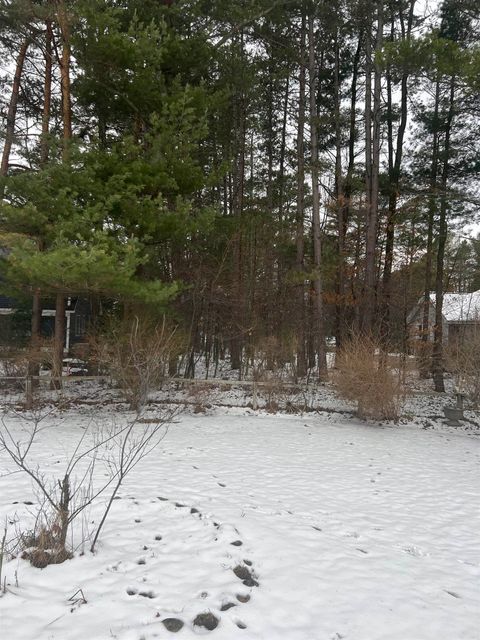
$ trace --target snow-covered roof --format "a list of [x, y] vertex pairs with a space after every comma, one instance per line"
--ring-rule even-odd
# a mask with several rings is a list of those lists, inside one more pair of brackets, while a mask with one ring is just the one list
[[[447, 322], [455, 322], [480, 321], [480, 290], [474, 292], [465, 294], [451, 293], [445, 293], [443, 303], [443, 316]], [[435, 294], [431, 292], [430, 299], [433, 306], [435, 303]]]

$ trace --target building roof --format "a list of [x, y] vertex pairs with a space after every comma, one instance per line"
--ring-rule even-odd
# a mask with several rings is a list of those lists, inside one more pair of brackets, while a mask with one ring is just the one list
[[[480, 321], [480, 290], [470, 293], [463, 294], [453, 293], [445, 293], [443, 303], [443, 316], [447, 322], [463, 322]], [[431, 304], [435, 306], [435, 294], [431, 293], [430, 297]]]

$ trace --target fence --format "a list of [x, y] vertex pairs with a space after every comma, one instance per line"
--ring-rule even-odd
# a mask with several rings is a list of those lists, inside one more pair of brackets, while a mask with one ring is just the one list
[[111, 380], [110, 376], [56, 376], [30, 376], [0, 376], [0, 389], [2, 389], [5, 397], [5, 392], [11, 391], [11, 396], [16, 399], [19, 395], [23, 397], [23, 404], [26, 409], [31, 409], [34, 403], [36, 389], [42, 384], [53, 390], [57, 391], [66, 383], [78, 381], [90, 381]]
[[[242, 389], [247, 391], [251, 401], [247, 404], [255, 410], [262, 406], [274, 404], [272, 398], [280, 394], [299, 399], [305, 409], [308, 405], [313, 408], [314, 398], [319, 386], [311, 383], [299, 384], [285, 380], [271, 380], [265, 381], [252, 379], [248, 380], [184, 378], [175, 377], [171, 378], [167, 377], [162, 382], [162, 389], [175, 387], [184, 389], [192, 387], [202, 391], [206, 389]], [[42, 388], [47, 389], [53, 393], [65, 391], [65, 386], [72, 383], [107, 382], [111, 388], [118, 388], [111, 376], [102, 376], [74, 375], [58, 377], [46, 375], [42, 376], [0, 376], [0, 387], [6, 400], [6, 393], [11, 392], [11, 401], [23, 405], [25, 409], [32, 409], [35, 399]], [[199, 401], [184, 399], [185, 404], [195, 404]], [[285, 403], [287, 407], [292, 404], [286, 399]], [[310, 396], [310, 403], [306, 397]]]

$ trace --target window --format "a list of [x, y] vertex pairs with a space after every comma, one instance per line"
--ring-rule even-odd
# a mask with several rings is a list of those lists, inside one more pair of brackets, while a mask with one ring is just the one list
[[75, 336], [84, 336], [86, 333], [86, 319], [85, 315], [79, 315], [75, 314], [74, 319], [74, 332]]

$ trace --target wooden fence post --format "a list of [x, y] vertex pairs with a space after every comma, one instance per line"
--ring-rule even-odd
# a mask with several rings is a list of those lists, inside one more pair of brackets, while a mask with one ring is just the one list
[[27, 375], [25, 379], [25, 408], [29, 410], [30, 409], [32, 409], [33, 405], [33, 393], [32, 376], [28, 375]]
[[258, 402], [257, 387], [257, 383], [255, 379], [254, 379], [252, 383], [253, 387], [252, 388], [252, 406], [253, 410], [257, 410], [258, 408]]

